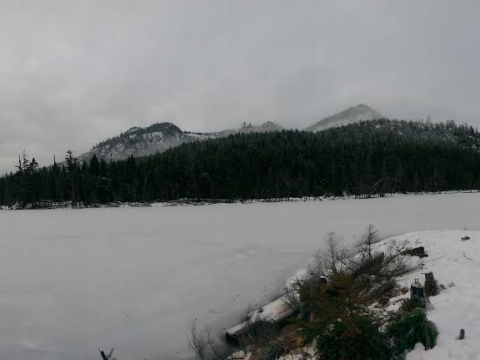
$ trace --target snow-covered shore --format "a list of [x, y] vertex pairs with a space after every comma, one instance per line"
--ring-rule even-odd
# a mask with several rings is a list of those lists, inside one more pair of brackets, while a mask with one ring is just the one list
[[[287, 197], [281, 198], [259, 199], [194, 199], [188, 198], [169, 201], [137, 202], [123, 202], [99, 203], [86, 205], [79, 202], [74, 209], [115, 208], [120, 207], [131, 207], [186, 206], [195, 206], [218, 205], [222, 204], [226, 205], [266, 203], [303, 202], [321, 201], [358, 200], [370, 200], [384, 198], [394, 198], [416, 196], [433, 196], [453, 194], [475, 194], [480, 193], [480, 190], [447, 190], [449, 191], [406, 193], [390, 193], [382, 195], [376, 194], [368, 196], [345, 194], [342, 196], [327, 195], [321, 196]], [[72, 205], [70, 201], [58, 202], [41, 201], [37, 204], [26, 204], [24, 207], [17, 203], [11, 206], [0, 206], [0, 210], [46, 210], [73, 209]]]
[[[375, 249], [379, 251], [387, 251], [392, 241], [400, 243], [406, 243], [408, 247], [424, 247], [428, 257], [423, 259], [423, 267], [398, 281], [400, 286], [409, 288], [411, 283], [418, 279], [423, 283], [425, 273], [432, 272], [442, 289], [438, 295], [429, 298], [431, 305], [428, 306], [428, 318], [436, 324], [439, 333], [436, 347], [425, 352], [423, 344], [418, 344], [407, 356], [406, 360], [469, 360], [480, 359], [480, 303], [480, 239], [480, 231], [469, 231], [442, 230], [438, 231], [428, 231], [414, 232], [386, 239], [376, 244]], [[282, 357], [277, 360], [301, 360], [305, 358], [302, 354], [308, 353], [316, 360], [311, 344]], [[397, 311], [401, 303], [401, 299], [408, 298], [410, 294], [406, 293], [390, 300], [391, 304], [386, 310]], [[460, 329], [465, 329], [466, 338], [462, 340], [458, 340]], [[275, 308], [280, 300], [267, 305], [265, 309]], [[298, 274], [299, 280], [305, 278], [305, 271], [301, 270]], [[270, 319], [268, 312], [260, 314], [266, 319]], [[418, 262], [417, 258], [413, 257], [411, 262]]]
[[[417, 278], [424, 280], [424, 273], [432, 271], [439, 284], [443, 284], [446, 289], [436, 296], [429, 298], [433, 307], [428, 313], [428, 318], [437, 325], [439, 333], [436, 348], [426, 351], [420, 345], [408, 355], [407, 360], [467, 360], [480, 359], [480, 231], [426, 231], [410, 233], [394, 238], [399, 241], [406, 241], [412, 246], [424, 246], [429, 256], [424, 259], [424, 268], [400, 280], [400, 284], [408, 287]], [[460, 342], [457, 338], [461, 329], [465, 329], [466, 338]], [[379, 248], [386, 248], [392, 239], [388, 239], [379, 244]], [[464, 241], [460, 240], [467, 235], [471, 239]]]

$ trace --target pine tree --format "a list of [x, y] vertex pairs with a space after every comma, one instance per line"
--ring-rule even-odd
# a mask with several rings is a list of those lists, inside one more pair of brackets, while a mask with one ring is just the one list
[[65, 159], [67, 166], [67, 172], [70, 184], [71, 194], [71, 203], [72, 207], [76, 207], [78, 202], [77, 201], [77, 186], [76, 182], [77, 178], [77, 160], [73, 155], [73, 154], [72, 150], [67, 150]]

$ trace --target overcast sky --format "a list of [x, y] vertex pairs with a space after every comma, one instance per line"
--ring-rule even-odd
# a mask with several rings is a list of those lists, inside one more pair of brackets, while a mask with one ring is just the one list
[[170, 121], [185, 130], [210, 131], [236, 127], [243, 121], [255, 123], [274, 121], [286, 127], [303, 128], [326, 116], [358, 103], [366, 103], [387, 116], [405, 118], [424, 118], [430, 114], [435, 122], [452, 118], [480, 127], [480, 20], [480, 2], [476, 0], [387, 1], [257, 0], [140, 0], [0, 0], [0, 172], [11, 170], [19, 153], [24, 149], [43, 164], [51, 163], [54, 153], [59, 158], [71, 147], [78, 156], [96, 143], [134, 126], [144, 126], [157, 122]]

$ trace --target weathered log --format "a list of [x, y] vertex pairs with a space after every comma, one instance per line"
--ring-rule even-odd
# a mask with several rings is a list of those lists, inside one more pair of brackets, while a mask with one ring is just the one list
[[238, 325], [233, 327], [226, 331], [226, 337], [227, 341], [236, 343], [248, 329], [248, 327], [257, 321], [264, 321], [276, 323], [280, 322], [292, 316], [296, 311], [289, 306], [286, 297], [282, 296], [276, 300], [264, 306], [259, 310], [255, 311], [248, 316], [248, 320]]

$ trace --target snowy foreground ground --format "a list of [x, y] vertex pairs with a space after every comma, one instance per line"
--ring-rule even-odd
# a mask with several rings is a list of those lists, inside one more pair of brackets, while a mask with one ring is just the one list
[[[409, 233], [384, 240], [375, 246], [378, 251], [387, 252], [392, 241], [400, 243], [406, 242], [408, 247], [424, 246], [428, 256], [422, 260], [423, 268], [399, 280], [399, 285], [409, 288], [411, 283], [417, 278], [424, 284], [426, 272], [433, 272], [438, 284], [444, 285], [445, 289], [438, 295], [430, 298], [428, 318], [436, 324], [439, 334], [437, 341], [437, 347], [426, 352], [423, 345], [418, 344], [415, 349], [408, 354], [406, 360], [473, 360], [480, 359], [480, 286], [478, 281], [480, 277], [480, 231], [441, 230], [439, 231], [426, 231]], [[409, 298], [409, 293], [390, 299], [389, 311], [397, 311], [402, 303], [402, 299]], [[302, 356], [295, 353], [304, 351], [314, 355], [312, 347], [308, 346], [306, 348], [283, 357], [279, 360], [303, 360]], [[458, 340], [460, 329], [464, 329], [466, 336], [462, 341]], [[417, 257], [412, 257], [412, 264], [419, 261]], [[465, 237], [469, 237], [469, 240], [461, 241]], [[303, 275], [303, 271], [299, 271], [299, 275]]]
[[[354, 243], [369, 223], [374, 223], [383, 238], [420, 230], [462, 230], [467, 222], [469, 230], [480, 230], [480, 193], [396, 197], [370, 200], [350, 200], [169, 207], [34, 211], [0, 211], [0, 358], [14, 360], [44, 359], [79, 360], [99, 360], [97, 348], [114, 349], [118, 360], [185, 359], [190, 355], [186, 345], [188, 326], [196, 317], [200, 323], [222, 328], [236, 324], [249, 305], [261, 305], [281, 289], [283, 281], [302, 268], [323, 244], [324, 234], [333, 230], [344, 236], [345, 243]], [[442, 283], [454, 282], [455, 286], [432, 301], [435, 307], [430, 316], [440, 327], [439, 347], [428, 353], [418, 351], [408, 359], [480, 359], [479, 344], [480, 294], [475, 287], [480, 274], [480, 236], [472, 233], [470, 242], [461, 243], [457, 233], [444, 232], [453, 239], [445, 241], [434, 250], [426, 244], [429, 260], [448, 254], [430, 265], [436, 277]], [[452, 340], [461, 327], [466, 329], [467, 339], [462, 342]], [[436, 237], [427, 232], [423, 237], [434, 244]]]
[[[412, 274], [407, 279], [403, 279], [399, 282], [407, 288], [417, 277], [423, 282], [425, 272], [433, 272], [438, 283], [447, 287], [439, 295], [429, 298], [433, 307], [427, 315], [437, 326], [439, 331], [437, 346], [433, 349], [426, 352], [421, 344], [407, 356], [407, 360], [467, 360], [480, 359], [480, 232], [464, 231], [427, 231], [408, 234], [394, 238], [399, 241], [407, 241], [412, 247], [423, 246], [430, 257], [424, 259], [424, 268], [416, 273]], [[461, 341], [456, 339], [459, 335], [460, 329], [464, 329], [467, 337]], [[464, 242], [460, 239], [466, 235], [471, 239]], [[385, 248], [389, 245], [385, 244]]]

